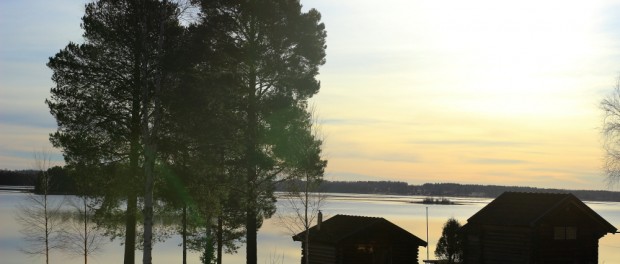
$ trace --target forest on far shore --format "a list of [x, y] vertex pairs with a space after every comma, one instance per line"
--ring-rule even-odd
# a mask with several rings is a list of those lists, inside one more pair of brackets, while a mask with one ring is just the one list
[[413, 195], [440, 197], [471, 197], [494, 198], [507, 191], [514, 192], [558, 193], [571, 193], [583, 201], [607, 201], [620, 202], [620, 192], [599, 190], [576, 190], [558, 189], [540, 188], [520, 186], [509, 186], [470, 184], [447, 183], [425, 183], [421, 185], [412, 185], [405, 182], [391, 181], [324, 181], [321, 186], [321, 192], [345, 193], [378, 194]]
[[[607, 201], [620, 202], [620, 192], [599, 190], [578, 190], [552, 189], [518, 186], [481, 185], [475, 184], [441, 183], [427, 183], [420, 185], [412, 185], [405, 182], [395, 181], [323, 181], [320, 188], [321, 192], [330, 193], [382, 194], [405, 195], [415, 195], [439, 197], [473, 197], [494, 198], [507, 191], [516, 192], [570, 193], [574, 194], [578, 198], [585, 201]], [[0, 170], [0, 185], [11, 186], [36, 186], [38, 171], [34, 170]], [[50, 173], [53, 177], [52, 192], [58, 194], [69, 194], [74, 193], [75, 184], [73, 181], [61, 167], [52, 167]], [[276, 187], [278, 191], [285, 191], [285, 185]]]

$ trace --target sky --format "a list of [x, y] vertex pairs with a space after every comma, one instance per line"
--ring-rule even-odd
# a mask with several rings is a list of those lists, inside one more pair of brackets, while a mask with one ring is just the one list
[[[320, 70], [321, 91], [312, 99], [325, 140], [324, 153], [328, 161], [326, 180], [384, 180], [403, 181], [413, 184], [448, 182], [460, 183], [529, 186], [545, 188], [586, 189], [608, 189], [602, 167], [604, 156], [600, 131], [603, 120], [599, 102], [611, 92], [620, 75], [620, 0], [567, 1], [403, 0], [301, 0], [305, 10], [315, 8], [320, 11], [327, 30], [327, 62]], [[0, 0], [0, 169], [32, 169], [34, 152], [52, 151], [54, 163], [62, 164], [62, 155], [48, 143], [48, 135], [56, 130], [56, 124], [44, 103], [53, 84], [50, 71], [45, 65], [49, 58], [70, 42], [82, 42], [80, 24], [85, 0]]]

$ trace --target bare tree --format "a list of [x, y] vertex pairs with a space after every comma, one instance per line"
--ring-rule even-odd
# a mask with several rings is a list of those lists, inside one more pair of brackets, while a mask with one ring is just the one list
[[309, 235], [308, 231], [313, 223], [319, 218], [320, 210], [324, 204], [325, 200], [325, 196], [318, 190], [319, 184], [311, 179], [307, 181], [296, 182], [298, 186], [290, 190], [279, 198], [284, 202], [286, 209], [277, 212], [277, 221], [294, 236], [301, 232], [304, 232], [304, 263], [309, 263], [310, 248]]
[[314, 108], [310, 108], [310, 117], [308, 125], [311, 132], [309, 137], [300, 136], [298, 139], [300, 146], [312, 146], [301, 150], [301, 154], [300, 165], [291, 173], [296, 176], [291, 180], [287, 182], [287, 193], [280, 197], [285, 202], [285, 210], [277, 212], [277, 218], [280, 223], [284, 227], [294, 236], [301, 232], [304, 232], [304, 263], [309, 263], [309, 229], [318, 216], [320, 222], [320, 209], [323, 205], [325, 201], [325, 197], [320, 191], [320, 185], [323, 179], [324, 169], [328, 162], [321, 157], [321, 147], [323, 140], [315, 113]]
[[608, 187], [614, 187], [620, 183], [620, 76], [616, 83], [613, 93], [604, 98], [600, 103], [600, 107], [604, 114], [602, 131], [604, 148], [606, 152], [604, 163], [604, 168], [606, 176], [606, 180]]
[[92, 206], [93, 199], [89, 198], [85, 196], [71, 198], [68, 202], [72, 209], [69, 216], [64, 223], [63, 229], [60, 234], [60, 239], [62, 242], [62, 249], [70, 254], [78, 256], [83, 256], [84, 260], [84, 264], [88, 264], [88, 257], [91, 256], [99, 251], [104, 242], [103, 237], [104, 239], [103, 233], [98, 229], [93, 217], [95, 210]]
[[49, 151], [43, 151], [34, 154], [35, 167], [39, 172], [35, 189], [41, 194], [29, 193], [24, 202], [19, 204], [16, 219], [22, 226], [20, 232], [29, 246], [19, 249], [28, 255], [39, 256], [44, 255], [47, 264], [49, 264], [49, 251], [60, 247], [59, 233], [61, 229], [61, 222], [59, 217], [59, 213], [62, 205], [61, 201], [50, 199], [49, 194], [52, 181], [51, 176], [48, 171], [51, 166], [51, 155]]

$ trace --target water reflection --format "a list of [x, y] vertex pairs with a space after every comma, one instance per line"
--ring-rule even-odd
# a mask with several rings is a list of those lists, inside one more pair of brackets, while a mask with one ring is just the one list
[[[453, 217], [463, 224], [471, 216], [491, 201], [491, 199], [471, 198], [450, 198], [461, 205], [426, 205], [411, 202], [422, 201], [422, 197], [375, 195], [352, 195], [330, 194], [323, 208], [325, 219], [337, 214], [341, 214], [383, 217], [426, 241], [426, 220], [425, 216], [427, 206], [429, 213], [429, 255], [434, 258], [435, 245], [441, 234], [441, 229], [444, 223], [448, 218]], [[259, 263], [263, 264], [280, 263], [299, 263], [301, 258], [301, 243], [293, 241], [286, 229], [277, 224], [275, 220], [271, 219], [265, 222], [258, 235], [259, 243]], [[2, 263], [13, 264], [34, 262], [17, 250], [22, 242], [19, 233], [19, 224], [15, 222], [14, 215], [16, 206], [24, 194], [0, 192], [0, 250]], [[176, 263], [181, 262], [180, 236], [173, 236], [165, 242], [155, 244], [153, 258], [155, 263]], [[599, 241], [599, 263], [620, 263], [620, 235], [613, 235], [609, 234]], [[620, 203], [610, 202], [593, 202], [587, 204], [609, 222], [616, 227], [620, 226]], [[123, 248], [117, 240], [104, 245], [101, 253], [94, 257], [90, 263], [118, 263], [122, 258]], [[223, 263], [241, 264], [245, 262], [245, 248], [241, 247], [237, 255], [224, 255]], [[52, 254], [51, 263], [81, 263], [80, 259], [71, 258], [57, 252]], [[189, 252], [188, 263], [199, 263], [199, 253]], [[422, 246], [419, 257], [420, 261], [426, 258], [427, 251]], [[136, 256], [137, 261], [141, 258], [141, 252], [137, 251]], [[284, 204], [278, 203], [279, 208]]]

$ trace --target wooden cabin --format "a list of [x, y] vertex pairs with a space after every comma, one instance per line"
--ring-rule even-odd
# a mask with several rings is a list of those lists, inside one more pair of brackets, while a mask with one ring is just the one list
[[618, 230], [572, 194], [530, 193], [505, 192], [468, 219], [467, 223], [461, 229], [464, 235], [464, 263], [480, 264], [503, 263], [598, 263], [598, 240], [608, 233], [614, 233]]
[[418, 247], [427, 245], [427, 243], [414, 235], [383, 218], [345, 215], [337, 215], [324, 221], [319, 220], [316, 226], [309, 229], [309, 253], [305, 251], [305, 231], [293, 236], [293, 241], [302, 241], [302, 254], [301, 263], [305, 264], [305, 254], [309, 254], [309, 263], [314, 264], [345, 264], [349, 263], [362, 264], [418, 264]]

